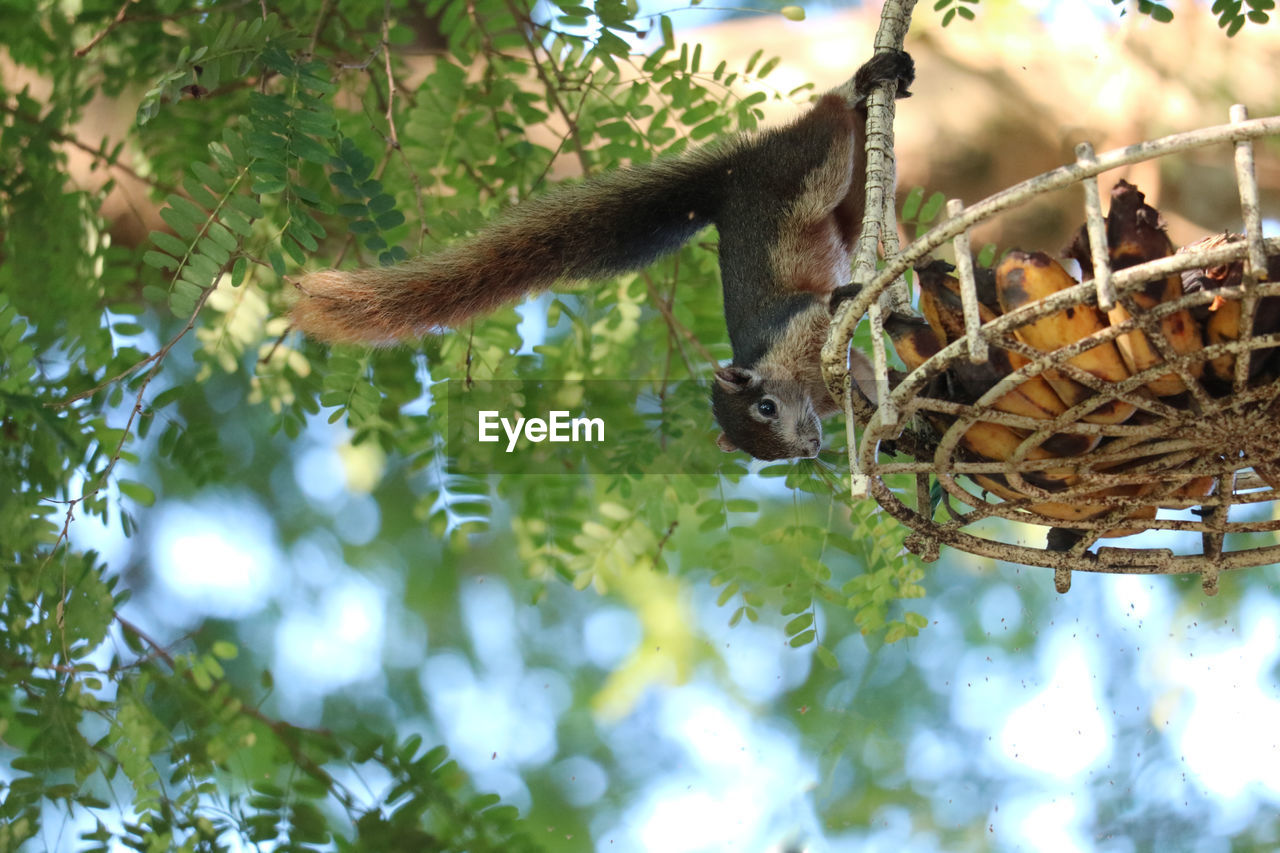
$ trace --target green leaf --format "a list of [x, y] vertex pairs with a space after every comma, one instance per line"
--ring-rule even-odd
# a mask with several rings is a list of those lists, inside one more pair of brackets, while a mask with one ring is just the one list
[[793, 648], [798, 648], [813, 642], [816, 634], [813, 628], [791, 638], [787, 643]]
[[180, 214], [184, 219], [194, 224], [197, 228], [203, 226], [208, 217], [206, 211], [190, 200], [170, 193], [166, 200], [176, 213]]
[[161, 208], [160, 215], [173, 229], [178, 235], [191, 241], [196, 236], [203, 222], [203, 216], [199, 219], [191, 219], [184, 210], [171, 207]]
[[791, 637], [812, 626], [814, 619], [813, 612], [806, 612], [797, 616], [788, 622], [784, 627], [784, 632]]
[[160, 249], [176, 258], [180, 259], [186, 256], [189, 249], [189, 244], [166, 232], [151, 232], [151, 239]]
[[121, 493], [143, 506], [149, 507], [155, 504], [155, 494], [149, 487], [137, 481], [125, 480], [121, 480], [117, 482]]
[[257, 199], [246, 196], [232, 196], [227, 199], [229, 205], [244, 216], [250, 219], [256, 219], [264, 217], [264, 213]]
[[[222, 225], [217, 222], [212, 222], [205, 233], [209, 238], [228, 253], [234, 252], [238, 247], [238, 243], [235, 237]], [[225, 263], [224, 259], [221, 263]]]
[[923, 224], [931, 223], [936, 218], [943, 208], [945, 204], [946, 198], [944, 194], [940, 192], [934, 192], [929, 197], [922, 207], [919, 214], [919, 221]]
[[212, 275], [217, 275], [217, 269], [226, 264], [230, 258], [228, 252], [210, 238], [206, 237], [200, 240], [197, 245], [197, 250], [206, 261], [216, 267]]
[[200, 181], [212, 191], [219, 194], [225, 193], [227, 186], [226, 181], [219, 171], [203, 162], [196, 161], [191, 164], [192, 172]]
[[166, 254], [155, 251], [148, 251], [144, 253], [142, 260], [146, 265], [161, 269], [176, 270], [179, 265], [178, 261]]
[[248, 220], [244, 219], [238, 211], [224, 208], [223, 213], [222, 224], [228, 230], [245, 238], [252, 236], [252, 228]]
[[186, 190], [188, 195], [196, 204], [208, 209], [214, 209], [217, 205], [217, 201], [213, 194], [191, 175], [184, 178], [183, 185]]
[[912, 188], [908, 193], [903, 203], [901, 216], [905, 220], [916, 220], [920, 211], [924, 196], [924, 189], [918, 186]]
[[388, 230], [397, 227], [405, 222], [404, 214], [397, 210], [391, 210], [381, 215], [376, 217], [375, 221], [378, 227], [383, 230]]

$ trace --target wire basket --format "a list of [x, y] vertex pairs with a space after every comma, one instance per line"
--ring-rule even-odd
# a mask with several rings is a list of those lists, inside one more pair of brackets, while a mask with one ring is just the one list
[[[1199, 572], [1205, 593], [1215, 594], [1220, 571], [1280, 562], [1280, 379], [1250, 372], [1266, 357], [1280, 367], [1280, 331], [1254, 334], [1259, 305], [1280, 306], [1280, 280], [1267, 274], [1268, 255], [1280, 270], [1280, 239], [1263, 240], [1251, 141], [1280, 133], [1280, 117], [1250, 120], [1240, 105], [1232, 107], [1230, 124], [1180, 134], [1096, 155], [1088, 142], [1076, 147], [1077, 163], [1043, 174], [965, 209], [957, 200], [948, 204], [949, 219], [910, 245], [836, 313], [822, 362], [828, 385], [845, 403], [853, 494], [873, 497], [887, 512], [915, 530], [907, 545], [927, 560], [937, 559], [940, 544], [996, 559], [1054, 569], [1058, 592], [1068, 591], [1073, 570], [1139, 574]], [[1233, 144], [1244, 226], [1242, 238], [1205, 241], [1161, 259], [1112, 271], [1096, 175], [1106, 170], [1223, 142]], [[1092, 279], [983, 322], [969, 243], [969, 228], [1039, 195], [1076, 183], [1083, 184]], [[949, 240], [953, 242], [964, 332], [892, 386], [883, 334], [887, 309], [909, 310], [902, 274]], [[992, 406], [1004, 394], [1047, 371], [1067, 376], [1093, 391], [1090, 399], [1049, 420], [1030, 421]], [[1120, 304], [1131, 318], [1051, 353], [1030, 349], [1014, 333], [1026, 324], [1080, 306], [1108, 310]], [[1158, 364], [1119, 382], [1105, 382], [1067, 363], [1081, 352], [1139, 330], [1162, 356]], [[1162, 335], [1162, 321], [1179, 311], [1198, 312], [1226, 297], [1238, 305], [1238, 337], [1177, 352]], [[1026, 362], [971, 403], [938, 394], [938, 377], [964, 362], [985, 364], [993, 347], [1019, 351]], [[1238, 276], [1223, 289], [1188, 292], [1144, 310], [1133, 297], [1155, 278], [1233, 264]], [[865, 315], [870, 321], [878, 407], [849, 390], [848, 349], [853, 330]], [[980, 422], [1009, 426], [1022, 438], [1016, 450], [994, 461], [965, 450], [966, 432]], [[1047, 437], [1065, 434], [1089, 437], [1097, 448], [1070, 457], [1033, 452]], [[1135, 547], [1106, 544], [1107, 537], [1156, 530], [1179, 531], [1150, 548], [1140, 536]], [[1107, 405], [1132, 407], [1134, 415], [1119, 423], [1092, 422], [1088, 415]], [[1149, 382], [1162, 374], [1181, 378], [1184, 393], [1162, 397], [1151, 393]], [[1024, 542], [1028, 529], [988, 521], [997, 517], [1044, 527], [1042, 548]], [[1047, 472], [1070, 472], [1052, 482]]]

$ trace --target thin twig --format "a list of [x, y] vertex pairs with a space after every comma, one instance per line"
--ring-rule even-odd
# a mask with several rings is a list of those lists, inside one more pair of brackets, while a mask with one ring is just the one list
[[110, 23], [93, 37], [88, 43], [74, 52], [74, 58], [82, 58], [90, 52], [99, 42], [124, 21], [126, 12], [129, 6], [135, 0], [125, 0]]
[[[525, 25], [521, 29], [521, 35], [535, 72], [546, 88], [548, 100], [566, 123], [568, 136], [578, 158], [584, 175], [591, 172], [589, 159], [582, 142], [576, 121], [559, 97], [558, 89], [548, 75], [539, 58], [537, 48], [529, 33], [530, 20], [511, 1], [507, 0], [506, 5], [518, 22]], [[547, 63], [557, 70], [553, 56], [547, 55]]]
[[396, 99], [396, 82], [392, 67], [390, 45], [389, 22], [391, 12], [390, 5], [390, 0], [384, 3], [384, 15], [382, 23], [382, 38], [381, 49], [383, 54], [388, 87], [387, 96], [386, 119], [389, 130], [388, 145], [394, 150], [400, 150], [400, 144], [394, 114], [394, 107]]
[[317, 15], [315, 24], [308, 43], [307, 54], [314, 56], [320, 36], [334, 9], [334, 0], [324, 0], [320, 10]]
[[6, 103], [0, 103], [0, 110], [29, 125], [37, 127], [53, 141], [67, 144], [88, 154], [95, 159], [105, 164], [109, 168], [118, 169], [138, 181], [166, 192], [177, 192], [177, 188], [172, 185], [162, 182], [151, 176], [144, 176], [117, 158], [109, 156], [99, 148], [95, 148], [76, 137], [64, 132], [46, 129], [38, 119]]
[[[668, 302], [660, 297], [649, 275], [646, 273], [642, 275], [650, 300], [659, 311], [671, 330], [687, 340], [697, 351], [700, 357], [709, 364], [714, 365], [718, 363], [708, 350], [689, 329], [676, 319]], [[686, 358], [686, 365], [692, 374], [696, 373], [688, 363]]]
[[679, 520], [673, 520], [669, 525], [665, 533], [659, 542], [653, 560], [655, 566], [657, 566], [660, 560], [661, 554], [665, 546], [679, 524]]
[[[271, 730], [286, 748], [297, 765], [306, 772], [333, 790], [336, 795], [348, 792], [326, 771], [309, 756], [302, 751], [297, 735], [301, 732], [331, 738], [331, 732], [321, 729], [305, 729], [283, 721], [273, 719], [254, 706], [241, 702], [228, 694], [223, 702], [237, 702], [238, 712], [255, 720]], [[176, 660], [170, 651], [131, 621], [116, 613], [114, 617], [123, 630], [132, 635], [151, 649], [156, 656], [176, 671]], [[193, 678], [192, 673], [188, 670], [183, 673], [188, 678]]]

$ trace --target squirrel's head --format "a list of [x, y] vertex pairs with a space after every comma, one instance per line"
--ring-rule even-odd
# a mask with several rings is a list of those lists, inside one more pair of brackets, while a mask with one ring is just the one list
[[791, 379], [766, 378], [756, 371], [742, 367], [729, 366], [716, 369], [712, 393], [713, 414], [723, 430], [717, 439], [718, 446], [727, 453], [740, 449], [759, 459], [815, 458], [821, 446], [822, 434], [821, 423], [812, 400], [803, 384]]

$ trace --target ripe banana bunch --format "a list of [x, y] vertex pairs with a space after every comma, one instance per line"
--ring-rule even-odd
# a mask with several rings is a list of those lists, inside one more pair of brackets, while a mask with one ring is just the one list
[[[894, 313], [886, 317], [885, 328], [895, 350], [907, 368], [913, 371], [965, 333], [958, 281], [950, 274], [950, 265], [936, 261], [916, 269], [920, 290], [920, 308], [925, 320]], [[927, 395], [973, 403], [1012, 372], [1029, 364], [1030, 358], [1007, 348], [992, 345], [987, 363], [974, 364], [963, 358], [957, 360], [926, 389]], [[1070, 408], [1056, 389], [1055, 381], [1073, 392], [1073, 405], [1094, 392], [1050, 370], [1027, 377], [990, 404], [993, 409], [1035, 420], [1054, 420]], [[1044, 518], [1068, 522], [1085, 520], [1107, 513], [1108, 507], [1088, 499], [1136, 494], [1137, 487], [1125, 485], [1096, 490], [1070, 502], [1037, 500], [1015, 489], [1003, 474], [970, 474], [983, 489]], [[979, 419], [967, 427], [960, 440], [961, 454], [970, 461], [1010, 461], [1032, 430]], [[1027, 450], [1022, 458], [1033, 461], [1085, 455], [1101, 442], [1101, 435], [1059, 431]], [[1079, 483], [1070, 466], [1020, 472], [1024, 482], [1049, 492], [1060, 492]], [[999, 315], [1003, 265], [994, 275], [988, 270], [979, 273], [980, 319], [985, 323]], [[950, 426], [947, 416], [926, 410], [926, 417], [940, 434]], [[1130, 535], [1137, 529], [1119, 528], [1105, 532], [1106, 536]], [[1099, 358], [1089, 350], [1081, 361], [1092, 366]], [[1109, 418], [1117, 418], [1113, 401], [1103, 405]], [[1142, 507], [1132, 515], [1154, 515], [1155, 507]], [[1031, 264], [1038, 284], [1043, 266]], [[1113, 381], [1123, 377], [1115, 370], [1107, 376]], [[1018, 337], [1033, 347], [1037, 343]]]
[[[1173, 254], [1173, 246], [1166, 233], [1159, 213], [1145, 202], [1145, 196], [1134, 186], [1122, 180], [1112, 189], [1110, 210], [1106, 222], [1106, 227], [1111, 267], [1116, 271]], [[1193, 353], [1203, 348], [1201, 332], [1186, 308], [1162, 317], [1158, 331], [1167, 345], [1177, 355]], [[1117, 346], [1127, 368], [1133, 374], [1161, 364], [1164, 360], [1144, 333], [1136, 329], [1116, 337]], [[1161, 302], [1173, 302], [1183, 295], [1182, 277], [1176, 274], [1148, 281], [1145, 286], [1131, 294], [1132, 304], [1140, 311], [1149, 311]], [[1094, 277], [1086, 233], [1083, 226], [1063, 254], [1080, 263], [1085, 280]], [[1147, 390], [1159, 397], [1181, 394], [1188, 389], [1177, 373], [1171, 372], [1149, 380], [1146, 384]], [[1118, 326], [1134, 318], [1129, 308], [1123, 300], [1107, 313], [1111, 325]], [[1203, 361], [1193, 360], [1186, 365], [1196, 379], [1202, 374]]]
[[[1040, 518], [1065, 523], [1049, 531], [1049, 548], [1066, 549], [1086, 535], [1069, 524], [1092, 520], [1091, 538], [1122, 536], [1140, 531], [1162, 503], [1184, 505], [1213, 491], [1214, 477], [1178, 473], [1194, 459], [1141, 454], [1143, 438], [1106, 436], [1107, 430], [1082, 425], [1154, 424], [1158, 411], [1187, 410], [1194, 391], [1201, 401], [1230, 394], [1235, 380], [1236, 358], [1232, 353], [1203, 356], [1204, 346], [1240, 340], [1242, 262], [1158, 277], [1120, 295], [1117, 306], [1104, 313], [1086, 299], [1049, 312], [1035, 310], [1041, 301], [1079, 284], [1063, 266], [1044, 252], [1010, 251], [994, 269], [976, 270], [979, 320], [984, 324], [1016, 310], [1029, 316], [1006, 337], [989, 341], [989, 361], [976, 365], [963, 355], [952, 360], [927, 384], [923, 395], [972, 405], [1003, 381], [1005, 390], [982, 407], [1009, 416], [970, 422], [960, 439], [958, 454], [969, 462], [1027, 460], [1038, 464], [1014, 466], [1026, 490], [1003, 474], [968, 474], [982, 489]], [[959, 284], [947, 263], [935, 260], [916, 269], [922, 319], [893, 313], [884, 324], [897, 355], [913, 371], [966, 334]], [[1106, 228], [1110, 266], [1118, 270], [1175, 254], [1159, 214], [1136, 187], [1121, 180], [1113, 190]], [[1248, 371], [1250, 385], [1273, 381], [1280, 372], [1280, 347], [1252, 349]], [[1280, 296], [1257, 299], [1252, 329], [1254, 337], [1280, 332]], [[1084, 226], [1062, 254], [1078, 262], [1086, 281], [1094, 274]], [[1218, 291], [1211, 304], [1155, 310], [1199, 290]], [[951, 426], [952, 416], [924, 407], [924, 416], [940, 434]], [[1267, 278], [1280, 280], [1280, 255], [1269, 259]], [[1032, 359], [1070, 347], [1070, 351], [1043, 363]], [[1139, 378], [1121, 395], [1114, 386], [1135, 376]], [[1095, 489], [1084, 469], [1104, 476]], [[1206, 240], [1224, 242], [1244, 238], [1223, 234]], [[1046, 493], [1067, 493], [1046, 501]]]

